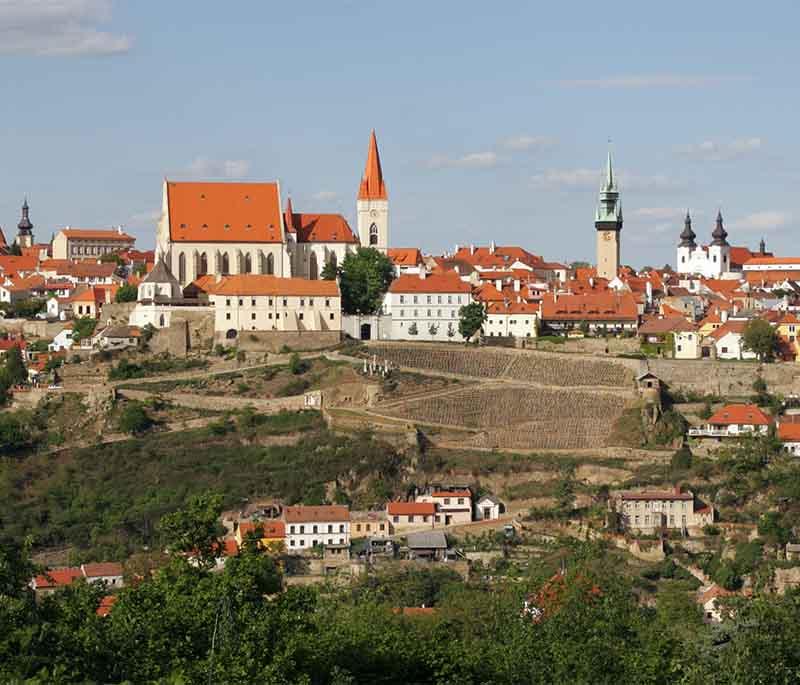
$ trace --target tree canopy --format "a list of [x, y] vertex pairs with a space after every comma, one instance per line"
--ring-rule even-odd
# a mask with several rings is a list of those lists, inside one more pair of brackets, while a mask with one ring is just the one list
[[465, 340], [468, 340], [480, 330], [487, 318], [486, 312], [483, 306], [477, 302], [473, 302], [460, 308], [459, 313], [460, 318], [459, 323], [459, 332]]
[[394, 278], [394, 267], [390, 259], [377, 249], [361, 247], [354, 253], [349, 252], [345, 257], [338, 271], [342, 302], [342, 308], [345, 314], [374, 314], [381, 308], [384, 296]]
[[117, 291], [115, 298], [117, 303], [134, 302], [137, 300], [138, 294], [138, 290], [136, 286], [125, 283]]
[[764, 319], [758, 318], [754, 318], [747, 323], [742, 333], [743, 348], [756, 354], [760, 361], [772, 361], [774, 358], [779, 346], [779, 337], [776, 331], [770, 323]]

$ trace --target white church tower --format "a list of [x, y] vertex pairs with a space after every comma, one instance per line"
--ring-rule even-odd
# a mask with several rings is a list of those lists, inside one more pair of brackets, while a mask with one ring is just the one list
[[374, 128], [371, 134], [365, 171], [362, 178], [357, 199], [357, 222], [360, 241], [362, 246], [375, 248], [386, 254], [389, 243], [388, 236], [388, 196], [383, 178], [375, 132]]

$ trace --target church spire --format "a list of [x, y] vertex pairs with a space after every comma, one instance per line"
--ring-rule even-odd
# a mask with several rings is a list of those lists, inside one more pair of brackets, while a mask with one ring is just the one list
[[619, 197], [619, 193], [614, 178], [612, 158], [610, 144], [609, 145], [605, 178], [601, 187], [598, 206], [595, 219], [596, 222], [612, 222], [619, 223], [621, 229], [622, 219], [622, 206]]
[[388, 200], [386, 188], [383, 177], [375, 132], [374, 128], [371, 133], [365, 170], [364, 174], [362, 178], [357, 199], [362, 200]]
[[612, 160], [611, 146], [609, 140], [609, 146], [607, 156], [606, 181], [605, 182], [604, 190], [608, 191], [612, 191], [616, 189], [614, 180]]
[[680, 235], [680, 240], [679, 247], [686, 247], [695, 248], [696, 244], [695, 240], [696, 236], [692, 228], [692, 222], [689, 211], [687, 208], [684, 228]]
[[291, 198], [291, 196], [287, 196], [287, 200], [284, 215], [284, 223], [286, 231], [294, 231], [293, 208]]
[[727, 240], [726, 241], [728, 234], [723, 225], [723, 219], [721, 214], [721, 210], [718, 210], [718, 214], [716, 220], [716, 225], [712, 235], [713, 240], [711, 244], [713, 245], [724, 246], [728, 245]]
[[18, 224], [18, 229], [21, 234], [28, 234], [33, 230], [33, 225], [29, 218], [29, 208], [26, 197], [24, 200], [21, 211], [21, 218]]

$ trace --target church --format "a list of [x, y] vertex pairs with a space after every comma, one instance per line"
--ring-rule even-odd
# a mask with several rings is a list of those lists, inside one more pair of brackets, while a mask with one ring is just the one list
[[282, 205], [280, 184], [276, 182], [178, 182], [165, 179], [163, 184], [161, 216], [157, 225], [156, 248], [158, 256], [163, 258], [182, 287], [205, 275], [261, 274], [319, 280], [326, 265], [338, 266], [347, 254], [361, 245], [374, 247], [385, 253], [388, 248], [388, 196], [381, 166], [375, 130], [370, 135], [366, 165], [357, 196], [358, 234], [354, 233], [343, 215], [295, 212], [290, 198]]

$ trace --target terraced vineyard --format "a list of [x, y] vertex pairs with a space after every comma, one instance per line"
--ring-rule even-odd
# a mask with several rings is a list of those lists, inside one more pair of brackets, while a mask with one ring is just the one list
[[627, 388], [632, 388], [632, 373], [625, 366], [602, 360], [588, 359], [553, 353], [507, 351], [492, 349], [447, 348], [443, 346], [421, 345], [376, 344], [369, 347], [370, 354], [375, 354], [381, 360], [386, 359], [400, 366], [463, 375], [480, 378], [502, 378], [539, 384], [565, 387], [584, 386]]
[[386, 409], [381, 413], [422, 423], [426, 422], [471, 428], [483, 429], [470, 444], [478, 447], [493, 447], [543, 449], [559, 449], [605, 447], [610, 427], [621, 413], [625, 404], [625, 397], [607, 392], [570, 391], [498, 384], [468, 388], [458, 392], [427, 399], [420, 399]]

